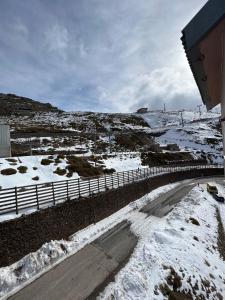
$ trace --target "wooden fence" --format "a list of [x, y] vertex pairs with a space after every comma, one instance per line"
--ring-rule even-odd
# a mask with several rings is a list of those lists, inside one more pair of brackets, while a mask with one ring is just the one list
[[3, 189], [0, 190], [0, 214], [14, 213], [18, 214], [23, 213], [27, 210], [32, 208], [38, 210], [45, 207], [69, 200], [74, 200], [79, 201], [80, 198], [84, 197], [88, 197], [94, 194], [117, 188], [121, 186], [160, 174], [197, 169], [216, 168], [224, 168], [220, 165], [202, 165], [204, 164], [196, 165], [191, 165], [181, 166], [176, 165], [146, 168], [139, 169], [115, 173], [98, 177], [81, 178], [52, 182], [41, 184], [22, 186], [13, 188]]

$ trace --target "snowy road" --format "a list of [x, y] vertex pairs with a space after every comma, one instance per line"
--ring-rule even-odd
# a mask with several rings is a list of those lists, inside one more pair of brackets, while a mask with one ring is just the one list
[[[98, 292], [104, 289], [110, 281], [112, 281], [114, 276], [124, 265], [135, 247], [137, 243], [137, 239], [134, 234], [130, 232], [130, 226], [128, 222], [123, 221], [91, 243], [72, 256], [65, 260], [45, 274], [10, 298], [18, 300], [39, 299], [63, 299], [67, 300], [72, 299], [78, 300], [87, 298], [92, 299], [96, 294], [96, 290]], [[171, 190], [159, 196], [144, 207], [138, 214], [142, 213], [162, 217], [172, 210], [173, 206], [177, 203], [193, 189], [197, 183], [207, 182], [210, 179], [201, 179], [199, 180], [188, 180], [180, 184]], [[220, 177], [217, 182], [220, 182]]]

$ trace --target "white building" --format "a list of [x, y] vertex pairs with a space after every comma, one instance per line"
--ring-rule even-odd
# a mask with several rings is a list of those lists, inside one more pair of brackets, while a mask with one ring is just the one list
[[0, 122], [0, 158], [9, 157], [11, 156], [11, 151], [10, 134], [9, 125], [3, 124], [3, 122]]

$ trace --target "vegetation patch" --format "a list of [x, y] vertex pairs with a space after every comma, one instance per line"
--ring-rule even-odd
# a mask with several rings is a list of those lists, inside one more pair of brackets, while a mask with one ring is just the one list
[[191, 153], [187, 152], [166, 153], [159, 152], [157, 153], [153, 152], [149, 152], [147, 153], [142, 153], [141, 155], [142, 165], [156, 166], [159, 165], [165, 165], [172, 162], [176, 163], [185, 162], [192, 162], [194, 161], [192, 156]]
[[28, 168], [25, 166], [20, 166], [16, 169], [20, 172], [19, 173], [23, 174], [26, 173]]
[[122, 121], [123, 123], [132, 125], [145, 127], [149, 127], [148, 123], [140, 116], [130, 115], [132, 116], [128, 116], [122, 119]]
[[16, 142], [12, 142], [11, 145], [11, 150], [12, 156], [26, 156], [30, 155], [30, 149], [29, 145], [25, 144], [21, 144]]
[[62, 176], [66, 175], [67, 171], [66, 169], [61, 169], [60, 167], [56, 167], [58, 168], [53, 172], [56, 174], [60, 176]]
[[217, 244], [218, 250], [222, 259], [225, 261], [225, 233], [221, 216], [220, 212], [218, 208], [216, 208], [216, 216], [218, 223], [218, 233]]
[[105, 170], [104, 168], [104, 174], [111, 174], [117, 171], [113, 168], [109, 168], [111, 169], [106, 168]]
[[115, 137], [115, 141], [119, 148], [126, 149], [133, 151], [135, 151], [141, 148], [145, 147], [146, 149], [149, 147], [150, 147], [155, 144], [154, 140], [153, 139], [150, 135], [143, 132], [128, 132], [125, 134], [117, 134]]
[[5, 159], [9, 162], [13, 163], [17, 163], [17, 159], [9, 158]]
[[39, 176], [36, 176], [32, 178], [32, 180], [37, 181], [39, 180]]
[[192, 217], [190, 217], [189, 220], [191, 223], [197, 226], [201, 226], [200, 225], [199, 221]]
[[85, 177], [94, 176], [98, 176], [102, 174], [103, 174], [103, 172], [102, 168], [93, 166], [88, 162], [87, 158], [72, 156], [67, 156], [68, 166], [66, 167], [68, 171], [67, 177], [72, 177], [73, 173], [78, 173], [80, 177], [81, 176]]
[[58, 158], [55, 158], [54, 162], [55, 160], [55, 164], [58, 164], [62, 162], [62, 160], [57, 157]]
[[41, 165], [51, 165], [49, 164], [53, 163], [55, 162], [51, 159], [42, 159], [41, 161]]
[[11, 175], [13, 175], [17, 173], [17, 170], [16, 170], [12, 168], [9, 168], [1, 170], [1, 174], [6, 176]]

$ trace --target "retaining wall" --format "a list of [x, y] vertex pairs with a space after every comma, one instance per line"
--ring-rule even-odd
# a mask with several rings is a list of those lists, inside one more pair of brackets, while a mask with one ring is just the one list
[[0, 223], [0, 267], [9, 265], [17, 261], [29, 253], [38, 250], [43, 244], [52, 240], [68, 239], [69, 236], [91, 224], [99, 221], [109, 216], [123, 207], [159, 187], [167, 184], [192, 178], [211, 176], [218, 176], [223, 175], [223, 169], [216, 169], [208, 169], [185, 171], [161, 175], [147, 179], [112, 190], [103, 193], [97, 194], [89, 198], [79, 199], [79, 201], [68, 201], [53, 207], [50, 207], [28, 215], [12, 220]]

